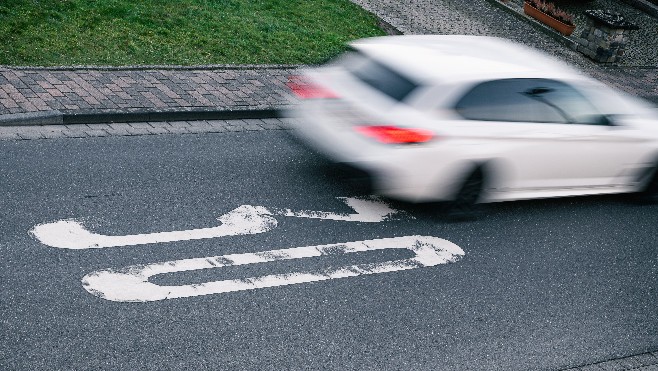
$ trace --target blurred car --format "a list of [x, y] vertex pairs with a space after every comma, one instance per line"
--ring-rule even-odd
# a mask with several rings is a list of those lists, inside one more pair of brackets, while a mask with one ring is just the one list
[[286, 114], [293, 126], [293, 132], [307, 144], [336, 162], [347, 164], [367, 175], [377, 193], [392, 198], [412, 202], [451, 201], [455, 208], [468, 211], [475, 203], [566, 196], [637, 192], [649, 197], [657, 193], [658, 139], [658, 116], [654, 107], [643, 101], [620, 93], [537, 51], [505, 40], [487, 37], [426, 35], [422, 36], [391, 36], [358, 40], [350, 44], [350, 51], [333, 61], [290, 78], [289, 86], [299, 99]]

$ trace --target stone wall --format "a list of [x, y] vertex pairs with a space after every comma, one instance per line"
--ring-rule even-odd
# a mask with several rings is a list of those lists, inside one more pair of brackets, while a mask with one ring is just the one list
[[609, 11], [595, 10], [588, 10], [583, 13], [587, 16], [586, 21], [587, 22], [579, 36], [575, 38], [577, 45], [576, 49], [587, 56], [596, 61], [602, 63], [614, 63], [619, 61], [623, 55], [631, 32], [639, 28], [635, 25], [627, 22], [621, 14]]
[[628, 39], [628, 34], [632, 31], [627, 29], [615, 29], [608, 26], [597, 24], [590, 19], [580, 35], [575, 39], [578, 44], [577, 50], [594, 60], [603, 63], [615, 63], [623, 56]]

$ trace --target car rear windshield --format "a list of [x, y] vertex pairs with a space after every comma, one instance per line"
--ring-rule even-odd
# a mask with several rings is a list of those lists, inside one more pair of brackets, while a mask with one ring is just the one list
[[398, 101], [403, 101], [414, 90], [419, 86], [416, 83], [387, 66], [368, 57], [358, 52], [352, 52], [348, 59], [347, 69], [356, 77], [373, 88]]

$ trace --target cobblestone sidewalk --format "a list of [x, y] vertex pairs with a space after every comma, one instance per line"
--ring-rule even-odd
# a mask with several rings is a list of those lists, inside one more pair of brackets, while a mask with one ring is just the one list
[[0, 116], [20, 118], [21, 114], [58, 111], [64, 114], [75, 114], [79, 115], [186, 111], [198, 112], [249, 110], [266, 110], [285, 105], [289, 97], [285, 84], [289, 75], [295, 70], [295, 66], [255, 66], [233, 67], [220, 66], [201, 68], [126, 68], [114, 69], [92, 68], [40, 68], [0, 68]]

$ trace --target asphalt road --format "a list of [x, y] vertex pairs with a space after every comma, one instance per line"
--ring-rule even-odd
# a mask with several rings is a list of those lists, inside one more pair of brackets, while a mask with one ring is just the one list
[[[243, 205], [263, 206], [269, 210], [310, 210], [337, 213], [353, 212], [339, 197], [365, 196], [364, 190], [343, 181], [339, 170], [291, 141], [283, 131], [16, 141], [0, 141], [0, 211], [0, 368], [9, 370], [94, 369], [405, 369], [424, 370], [563, 369], [658, 349], [658, 263], [657, 244], [658, 206], [637, 206], [619, 197], [595, 197], [496, 204], [480, 220], [456, 223], [434, 215], [431, 208], [392, 204], [406, 213], [382, 222], [343, 221], [275, 215], [276, 225], [261, 233], [87, 249], [66, 249], [47, 246], [28, 233], [38, 224], [74, 219], [95, 233], [120, 236], [217, 227], [217, 218]], [[133, 272], [153, 263], [413, 235], [440, 237], [462, 248], [465, 255], [453, 262], [399, 271], [240, 291], [143, 302], [116, 302], [88, 292], [81, 280], [92, 272], [130, 267]], [[190, 285], [213, 281], [306, 271], [325, 271], [331, 267], [406, 259], [414, 254], [406, 248], [365, 252], [165, 274], [149, 279], [157, 285]]]

